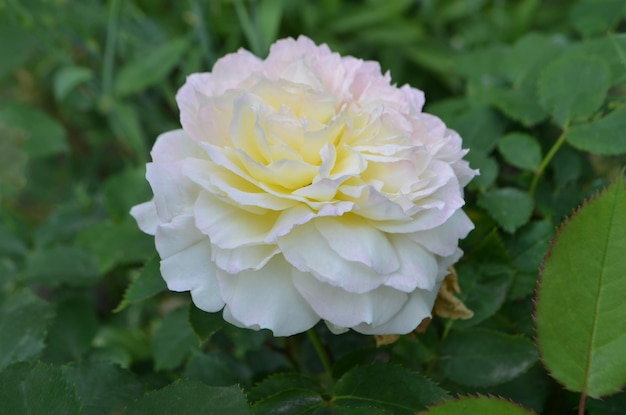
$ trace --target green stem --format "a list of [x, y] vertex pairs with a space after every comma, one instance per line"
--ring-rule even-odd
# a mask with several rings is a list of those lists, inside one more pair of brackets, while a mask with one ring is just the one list
[[531, 184], [529, 192], [530, 196], [534, 196], [538, 183], [544, 172], [547, 167], [563, 144], [564, 144], [567, 132], [567, 124], [563, 130], [561, 134], [555, 143], [544, 158], [536, 171]]
[[321, 362], [328, 377], [332, 380], [332, 368], [329, 356], [321, 341], [320, 337], [315, 328], [310, 328], [312, 329], [307, 330], [307, 334]]
[[204, 17], [202, 8], [198, 2], [198, 0], [190, 0], [190, 5], [193, 13], [197, 20], [195, 27], [208, 70], [213, 66], [216, 58], [212, 48]]
[[104, 98], [108, 100], [111, 97], [113, 88], [113, 77], [116, 43], [121, 5], [121, 0], [111, 0], [109, 12], [109, 16], [107, 26], [107, 31], [102, 78], [102, 93]]

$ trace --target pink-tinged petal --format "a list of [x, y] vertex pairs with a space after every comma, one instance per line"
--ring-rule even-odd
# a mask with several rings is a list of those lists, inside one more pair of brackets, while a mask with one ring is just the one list
[[440, 256], [446, 256], [451, 255], [456, 251], [459, 239], [464, 238], [474, 227], [473, 223], [463, 211], [459, 209], [441, 225], [435, 228], [408, 234], [409, 238], [423, 246], [430, 251]]
[[199, 190], [198, 186], [183, 175], [181, 170], [185, 161], [175, 161], [177, 162], [159, 163], [148, 163], [146, 167], [146, 177], [152, 188], [154, 195], [154, 201], [157, 214], [162, 222], [168, 222], [178, 215], [185, 215], [190, 214]]
[[249, 78], [251, 74], [260, 73], [263, 71], [263, 61], [245, 49], [240, 49], [235, 53], [231, 53], [219, 59], [215, 64], [212, 70], [212, 80], [211, 91], [213, 95], [218, 95], [229, 89], [240, 87]]
[[223, 201], [207, 192], [201, 192], [195, 205], [195, 220], [197, 228], [204, 234], [208, 236], [213, 244], [225, 249], [231, 249], [244, 246], [257, 245], [263, 243], [265, 238], [276, 222], [278, 214], [272, 211], [267, 211], [263, 214], [255, 214]]
[[297, 289], [319, 316], [336, 326], [350, 328], [364, 323], [375, 325], [384, 324], [398, 312], [409, 297], [407, 294], [391, 288], [383, 286], [365, 293], [359, 294], [348, 292], [340, 288], [321, 282], [313, 276], [307, 273], [303, 273], [295, 270], [293, 280]]
[[144, 232], [150, 235], [154, 235], [156, 231], [157, 226], [161, 223], [156, 211], [156, 207], [153, 200], [135, 206], [131, 208], [130, 213], [136, 221], [140, 229]]
[[206, 158], [206, 152], [182, 129], [167, 132], [159, 135], [151, 152], [152, 162], [159, 163], [170, 163], [180, 161], [189, 158], [202, 157]]
[[411, 292], [418, 288], [421, 289], [432, 290], [437, 283], [438, 272], [439, 270], [437, 260], [433, 254], [428, 252], [422, 247], [408, 238], [402, 235], [391, 235], [390, 240], [399, 259], [400, 267], [396, 272], [392, 273], [385, 283], [388, 286], [406, 292]]
[[360, 324], [352, 329], [363, 334], [372, 335], [405, 334], [412, 332], [421, 322], [424, 318], [431, 317], [431, 312], [439, 287], [437, 286], [434, 290], [430, 291], [424, 290], [417, 290], [411, 293], [408, 300], [403, 303], [403, 307], [391, 318], [387, 321], [381, 324]]
[[230, 274], [236, 274], [246, 270], [257, 270], [261, 268], [275, 255], [279, 253], [278, 247], [274, 245], [256, 245], [243, 247], [239, 247], [234, 249], [223, 249], [214, 244], [212, 247], [212, 258], [218, 268]]
[[305, 331], [312, 327], [319, 321], [319, 317], [304, 300], [294, 286], [291, 275], [292, 267], [279, 256], [269, 261], [262, 269], [255, 271], [244, 271], [236, 275], [228, 274], [222, 271], [218, 271], [218, 278], [222, 295], [226, 303], [224, 314], [225, 319], [238, 326], [259, 329], [271, 329], [275, 336], [288, 336]]
[[347, 260], [361, 263], [380, 275], [388, 274], [397, 270], [400, 265], [393, 247], [389, 241], [387, 236], [360, 218], [353, 215], [345, 215], [338, 218], [318, 218], [314, 222], [318, 230], [324, 237], [329, 245], [338, 255]]
[[313, 273], [317, 279], [333, 286], [339, 287], [349, 292], [360, 294], [366, 293], [382, 285], [385, 281], [384, 277], [377, 274], [369, 267], [359, 262], [348, 261], [340, 256], [328, 243], [326, 239], [318, 230], [313, 221], [294, 228], [287, 234], [278, 239], [278, 245], [286, 260], [300, 271]]
[[220, 295], [216, 274], [216, 268], [211, 259], [211, 245], [209, 239], [195, 228], [193, 217], [189, 216], [179, 216], [169, 223], [160, 225], [157, 229], [155, 239], [157, 250], [161, 258], [161, 273], [170, 291], [198, 291], [202, 293], [201, 302], [198, 306], [206, 311], [219, 311], [224, 305]]

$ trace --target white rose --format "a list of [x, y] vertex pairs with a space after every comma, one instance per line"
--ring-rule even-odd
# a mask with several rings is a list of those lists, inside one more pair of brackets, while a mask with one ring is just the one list
[[189, 291], [196, 306], [211, 313], [223, 309], [224, 319], [239, 327], [271, 329], [276, 336], [288, 336], [311, 328], [322, 318], [335, 333], [350, 329], [367, 334], [399, 334], [411, 332], [429, 314], [446, 270], [462, 256], [457, 243], [474, 227], [463, 211], [463, 188], [476, 173], [465, 160], [460, 137], [435, 117], [421, 112], [424, 93], [408, 86], [396, 88], [377, 63], [339, 55], [305, 37], [276, 41], [265, 61], [242, 49], [217, 61], [211, 73], [192, 74], [177, 95], [183, 129], [165, 133], [156, 140], [146, 175], [155, 195], [152, 201], [135, 206], [131, 212], [144, 232], [155, 235], [156, 248], [161, 258], [161, 273], [171, 291]]

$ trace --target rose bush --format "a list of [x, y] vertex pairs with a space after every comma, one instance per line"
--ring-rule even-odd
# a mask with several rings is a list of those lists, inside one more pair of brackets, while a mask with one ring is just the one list
[[476, 173], [464, 159], [461, 138], [438, 118], [422, 112], [424, 93], [406, 85], [400, 88], [390, 84], [390, 74], [382, 74], [378, 64], [332, 53], [326, 45], [317, 46], [307, 37], [277, 41], [264, 61], [242, 49], [217, 61], [211, 73], [191, 74], [177, 95], [183, 129], [162, 134], [155, 143], [146, 175], [154, 194], [153, 200], [134, 207], [131, 212], [144, 232], [154, 235], [161, 262], [161, 273], [171, 291], [189, 291], [196, 306], [211, 313], [223, 309], [224, 319], [240, 327], [271, 329], [279, 337], [306, 331], [322, 318], [335, 333], [349, 329], [368, 334], [400, 334], [412, 331], [431, 311], [439, 287], [450, 266], [462, 256], [457, 242], [474, 227], [463, 211], [463, 188]]

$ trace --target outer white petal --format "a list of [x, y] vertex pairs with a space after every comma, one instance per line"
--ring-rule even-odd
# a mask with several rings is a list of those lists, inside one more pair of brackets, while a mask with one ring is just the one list
[[418, 244], [403, 235], [398, 234], [389, 237], [397, 254], [401, 265], [399, 270], [391, 275], [384, 284], [405, 292], [412, 292], [417, 288], [429, 290], [433, 290], [437, 283], [438, 271], [439, 271], [437, 259], [434, 254], [430, 253]]
[[466, 236], [474, 227], [473, 223], [463, 211], [459, 209], [445, 222], [441, 225], [433, 229], [425, 230], [406, 235], [414, 241], [419, 243], [431, 252], [441, 256], [445, 256], [452, 255], [456, 250], [458, 246], [458, 241]]
[[262, 269], [255, 271], [244, 271], [235, 275], [229, 274], [218, 270], [218, 278], [222, 294], [226, 304], [224, 312], [224, 318], [231, 323], [241, 327], [272, 330], [275, 336], [288, 336], [305, 331], [312, 327], [319, 321], [319, 317], [296, 290], [292, 281], [291, 273], [293, 268], [279, 256], [269, 261]]
[[385, 281], [384, 277], [376, 274], [372, 269], [359, 262], [348, 261], [340, 256], [331, 248], [326, 240], [318, 231], [313, 221], [294, 228], [287, 234], [278, 239], [278, 245], [286, 260], [303, 273], [311, 272], [319, 280], [352, 293], [361, 294], [366, 293], [382, 285]]
[[232, 249], [224, 249], [214, 245], [212, 247], [212, 258], [217, 267], [231, 274], [236, 274], [245, 270], [257, 270], [261, 268], [275, 255], [280, 252], [276, 245], [257, 245], [244, 247], [240, 247]]
[[211, 259], [211, 248], [209, 239], [195, 228], [193, 217], [189, 216], [179, 216], [169, 223], [160, 225], [156, 231], [155, 239], [157, 250], [161, 258], [161, 273], [169, 289], [173, 291], [192, 291], [193, 296], [199, 299], [196, 305], [203, 310], [214, 312], [220, 310], [224, 305], [219, 293], [219, 288], [216, 277], [216, 268]]
[[413, 331], [421, 322], [424, 318], [431, 317], [431, 311], [438, 291], [439, 285], [435, 289], [430, 291], [426, 290], [417, 290], [412, 293], [399, 312], [386, 322], [382, 324], [361, 324], [352, 328], [358, 332], [370, 335], [403, 334]]
[[408, 299], [408, 294], [399, 291], [392, 288], [383, 286], [372, 291], [360, 294], [351, 293], [337, 287], [321, 282], [312, 275], [294, 270], [294, 285], [319, 316], [336, 326], [349, 328], [363, 323], [367, 324], [378, 325], [385, 323], [397, 313]]
[[156, 207], [153, 200], [145, 202], [132, 207], [130, 213], [135, 219], [140, 229], [147, 234], [154, 235], [156, 231], [158, 223], [160, 225], [160, 221], [156, 211]]
[[151, 153], [152, 160], [156, 163], [168, 163], [183, 160], [187, 158], [200, 157], [206, 158], [206, 153], [184, 130], [178, 129], [161, 134], [157, 139]]
[[168, 222], [178, 215], [186, 215], [191, 214], [191, 210], [198, 194], [199, 187], [183, 175], [181, 171], [184, 161], [175, 161], [177, 162], [159, 163], [148, 163], [146, 167], [146, 177], [152, 188], [154, 195], [154, 201], [157, 213], [162, 222]]

